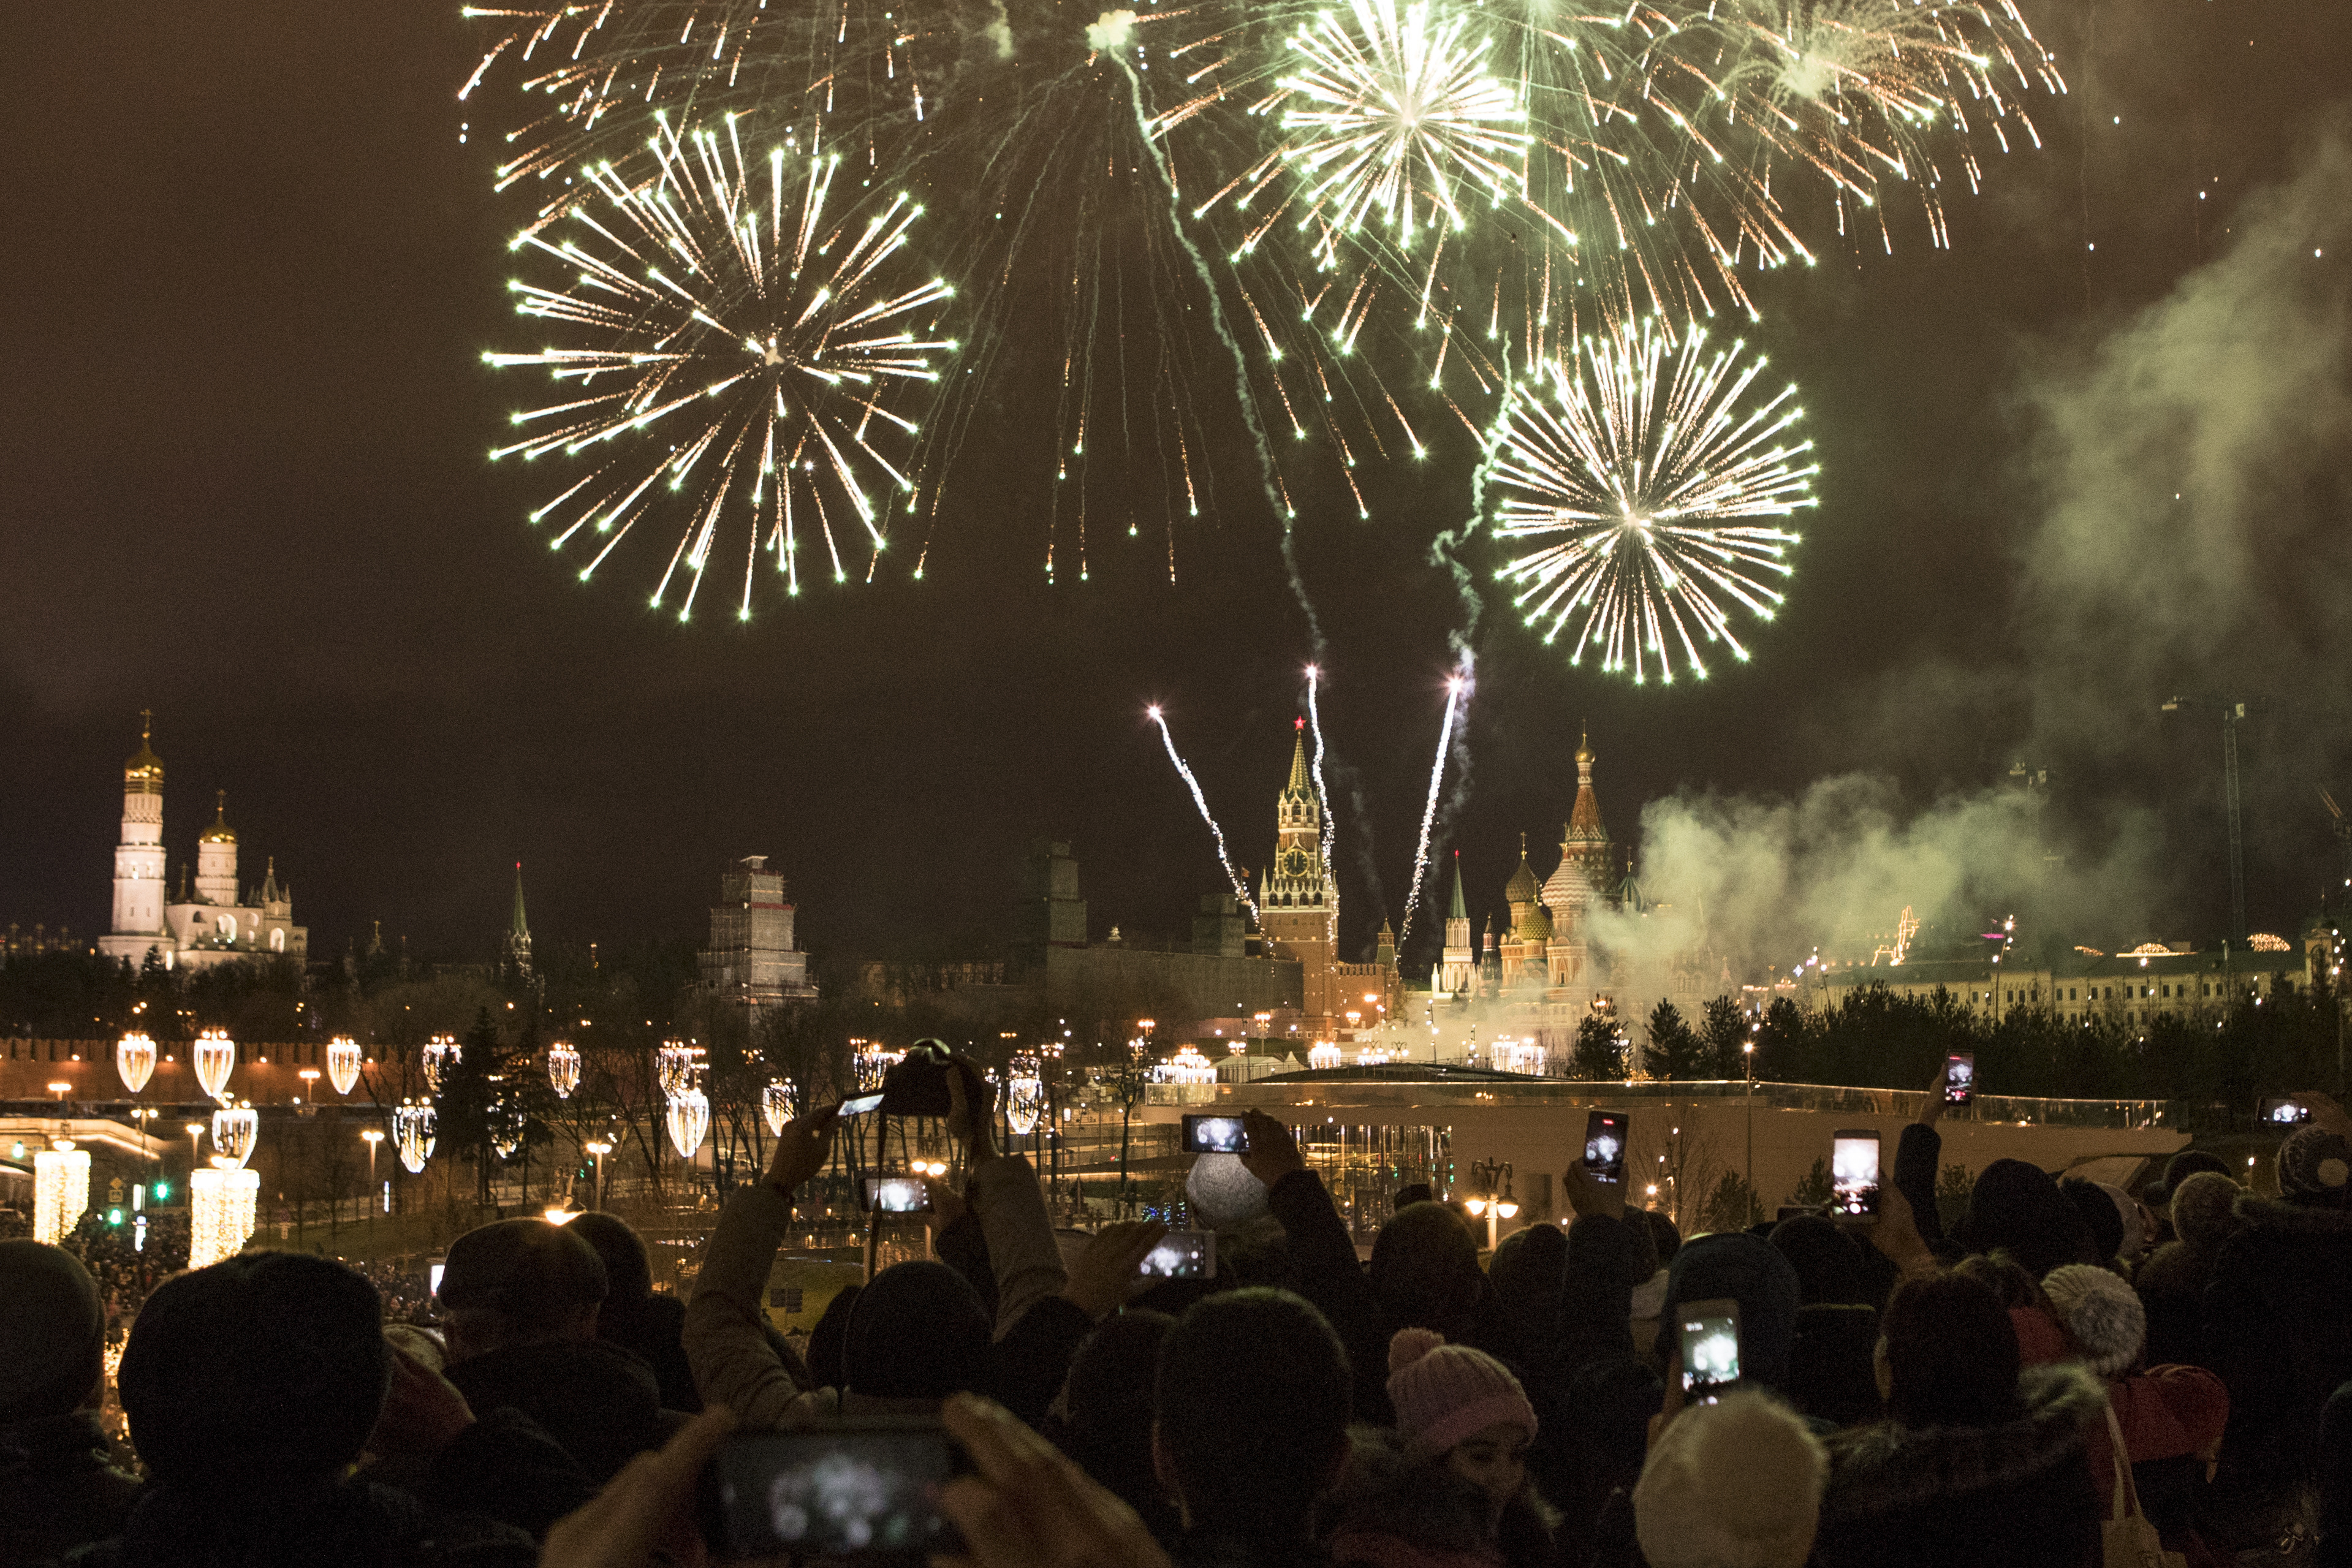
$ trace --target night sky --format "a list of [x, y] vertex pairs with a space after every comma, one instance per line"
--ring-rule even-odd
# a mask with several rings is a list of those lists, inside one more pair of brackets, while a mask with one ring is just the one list
[[[725, 857], [766, 852], [792, 878], [804, 945], [822, 954], [924, 957], [987, 954], [1028, 840], [1066, 837], [1081, 855], [1095, 929], [1182, 936], [1194, 898], [1223, 885], [1203, 830], [1142, 712], [1160, 701], [1244, 862], [1265, 862], [1310, 643], [1241, 451], [1216, 453], [1217, 515], [1183, 534], [1172, 587], [1160, 541], [1102, 529], [1086, 583], [1040, 571], [1050, 463], [1020, 385], [1003, 388], [920, 581], [816, 589], [751, 623], [651, 615], [638, 577], [576, 584], [523, 523], [548, 487], [484, 454], [541, 383], [481, 365], [482, 350], [520, 346], [504, 288], [519, 205], [491, 193], [487, 109], [455, 99], [482, 42], [450, 4], [134, 4], [9, 7], [0, 24], [0, 919], [105, 928], [121, 776], [142, 706], [155, 708], [174, 882], [224, 786], [252, 881], [273, 854], [321, 957], [381, 923], [422, 956], [488, 957], [520, 859], [542, 943], [698, 936]], [[2352, 15], [2339, 0], [2074, 0], [2025, 7], [2074, 90], [2032, 105], [2046, 145], [1986, 160], [1984, 194], [1949, 193], [1950, 250], [1899, 215], [1894, 255], [1812, 228], [1822, 264], [1758, 279], [1759, 340], [1799, 382], [1825, 471], [1785, 614], [1706, 686], [1639, 689], [1566, 664], [1490, 607], [1468, 727], [1469, 794], [1451, 834], [1491, 904], [1524, 829], [1542, 845], [1569, 810], [1579, 724], [1590, 722], [1610, 826], [1633, 839], [1643, 803], [1682, 790], [1773, 797], [1853, 769], [1883, 774], [1917, 808], [1993, 786], [2020, 757], [2054, 770], [2053, 820], [2091, 864], [2134, 820], [2156, 882], [2116, 895], [2103, 942], [2220, 932], [2225, 918], [2216, 731], [2157, 713], [2172, 687], [2256, 692], [2265, 702], [2244, 732], [2251, 925], [2284, 930], [2312, 908], [2336, 854], [2314, 785], [2352, 797], [2352, 703], [2344, 692], [2345, 522], [2346, 258], [2317, 235], [2305, 290], [2318, 412], [2203, 534], [2246, 578], [2210, 638], [2140, 632], [2130, 584], [2204, 569], [2169, 536], [2119, 524], [2103, 560], [2072, 563], [2066, 594], [2124, 608], [2051, 631], [2051, 599], [2024, 591], [2049, 508], [2046, 387], [2227, 251], [2254, 192], [2305, 167], [2352, 77]], [[1367, 807], [1338, 779], [1348, 946], [1400, 911], [1460, 611], [1426, 541], [1467, 510], [1460, 441], [1420, 468], [1367, 472], [1370, 523], [1337, 492], [1303, 498], [1299, 554], [1328, 642], [1326, 726]]]

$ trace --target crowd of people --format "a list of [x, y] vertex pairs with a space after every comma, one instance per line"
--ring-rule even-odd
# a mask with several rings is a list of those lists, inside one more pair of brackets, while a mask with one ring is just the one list
[[[1517, 1229], [1488, 1256], [1466, 1213], [1428, 1197], [1401, 1206], [1361, 1260], [1334, 1203], [1281, 1123], [1253, 1111], [1212, 1278], [1152, 1278], [1140, 1267], [1165, 1236], [1157, 1221], [1110, 1223], [1074, 1250], [1057, 1239], [1035, 1170], [994, 1147], [978, 1075], [952, 1074], [961, 1176], [938, 1186], [932, 1257], [896, 1264], [835, 1296], [802, 1347], [778, 1335], [766, 1312], [770, 1272], [836, 1131], [831, 1108], [786, 1125], [764, 1177], [729, 1197], [687, 1301], [654, 1290], [644, 1241], [612, 1216], [496, 1220], [453, 1242], [431, 1312], [411, 1322], [370, 1277], [319, 1256], [259, 1249], [153, 1284], [122, 1348], [116, 1383], [131, 1452], [99, 1427], [108, 1307], [98, 1279], [67, 1249], [0, 1240], [0, 1563], [117, 1568], [323, 1563], [410, 1568], [641, 1568], [742, 1556], [729, 1466], [854, 1434], [946, 1434], [959, 1460], [922, 1494], [953, 1534], [844, 1538], [983, 1568], [2143, 1568], [2352, 1563], [2352, 1124], [2325, 1095], [2279, 1150], [2276, 1193], [2249, 1192], [2210, 1155], [2185, 1152], [2143, 1193], [2058, 1178], [2016, 1159], [1989, 1165], [1948, 1233], [1937, 1219], [1936, 1113], [1906, 1128], [1874, 1223], [1802, 1213], [1748, 1231], [1688, 1237], [1574, 1164], [1563, 1175], [1572, 1219]], [[1713, 1384], [1684, 1377], [1682, 1325], [1719, 1312], [1737, 1324], [1737, 1379]], [[777, 1490], [776, 1520], [833, 1507]]]

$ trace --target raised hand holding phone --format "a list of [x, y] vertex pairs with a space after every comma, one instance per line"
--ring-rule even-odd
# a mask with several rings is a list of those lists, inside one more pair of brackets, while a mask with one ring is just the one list
[[1249, 1146], [1239, 1155], [1244, 1167], [1270, 1190], [1288, 1175], [1306, 1168], [1306, 1163], [1288, 1128], [1265, 1111], [1250, 1110], [1242, 1118]]
[[837, 1120], [838, 1106], [828, 1106], [786, 1124], [778, 1135], [765, 1177], [766, 1184], [790, 1199], [798, 1186], [814, 1178], [824, 1167], [828, 1157]]

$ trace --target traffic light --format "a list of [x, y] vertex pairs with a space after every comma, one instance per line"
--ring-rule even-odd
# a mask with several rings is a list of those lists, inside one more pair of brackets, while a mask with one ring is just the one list
[[124, 1221], [124, 1211], [121, 1207], [113, 1207], [107, 1211], [107, 1223], [111, 1227], [120, 1227]]
[[153, 1197], [158, 1204], [168, 1202], [171, 1193], [171, 1187], [169, 1182], [158, 1180], [153, 1186], [152, 1190]]

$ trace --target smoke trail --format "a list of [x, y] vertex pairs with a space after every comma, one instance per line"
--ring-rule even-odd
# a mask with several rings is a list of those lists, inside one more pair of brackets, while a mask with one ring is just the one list
[[1160, 707], [1154, 704], [1147, 709], [1149, 716], [1160, 729], [1169, 758], [1187, 785], [1203, 819], [1213, 836], [1218, 859], [1242, 904], [1249, 911], [1253, 923], [1259, 920], [1259, 911], [1244, 880], [1231, 864], [1223, 831], [1211, 812], [1196, 778], [1174, 747], [1171, 734]]
[[1159, 141], [1151, 131], [1144, 112], [1140, 82], [1123, 51], [1112, 53], [1127, 78], [1138, 131], [1168, 194], [1171, 230], [1204, 287], [1213, 330], [1232, 358], [1238, 406], [1258, 457], [1265, 497], [1281, 522], [1280, 547], [1289, 588], [1306, 617], [1312, 652], [1318, 660], [1327, 650], [1318, 617], [1305, 587], [1295, 549], [1294, 514], [1277, 482], [1271, 445], [1259, 420], [1248, 381], [1245, 358], [1227, 322], [1219, 289], [1206, 262], [1184, 229], [1176, 183]]
[[1470, 675], [1473, 659], [1465, 648], [1461, 654], [1456, 672], [1448, 681], [1448, 697], [1418, 841], [1411, 885], [1396, 943], [1401, 950], [1410, 935], [1428, 865], [1431, 841], [1436, 818], [1446, 762], [1452, 745], [1456, 718]]
[[1457, 555], [1484, 524], [1485, 490], [1500, 458], [1502, 433], [1507, 429], [1522, 394], [1518, 376], [1507, 376], [1503, 397], [1496, 417], [1481, 438], [1482, 455], [1472, 475], [1469, 514], [1457, 528], [1438, 532], [1431, 542], [1430, 559], [1451, 574], [1465, 610], [1462, 628], [1449, 635], [1451, 645], [1465, 654], [1485, 609], [1473, 572]]
[[1307, 678], [1307, 711], [1315, 745], [1310, 768], [1321, 818], [1321, 855], [1327, 876], [1335, 874], [1333, 857], [1336, 844], [1336, 821], [1332, 812], [1323, 773], [1325, 745], [1317, 699], [1320, 671], [1317, 665], [1309, 664], [1306, 671]]

